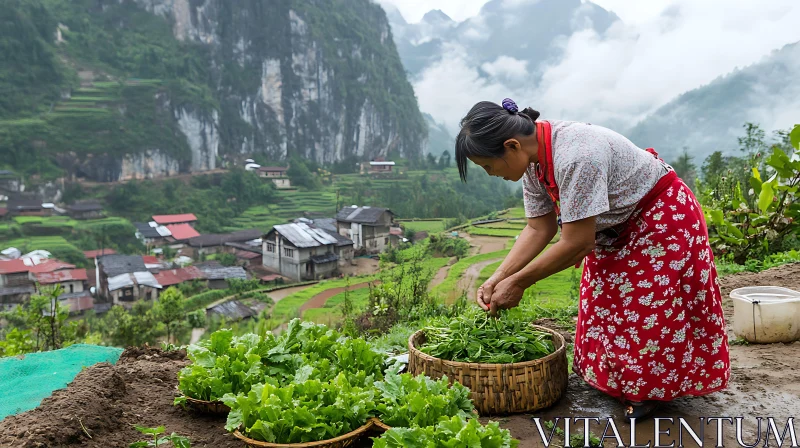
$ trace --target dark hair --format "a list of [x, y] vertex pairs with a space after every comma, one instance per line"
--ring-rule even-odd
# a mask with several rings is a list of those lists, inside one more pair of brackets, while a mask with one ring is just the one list
[[517, 106], [511, 99], [505, 99], [502, 106], [492, 102], [484, 101], [475, 104], [468, 113], [461, 121], [461, 129], [456, 139], [455, 146], [455, 157], [461, 179], [466, 183], [468, 157], [502, 158], [505, 153], [504, 142], [517, 135], [532, 135], [535, 131], [534, 123], [541, 114], [530, 108], [525, 108], [522, 112], [517, 112]]

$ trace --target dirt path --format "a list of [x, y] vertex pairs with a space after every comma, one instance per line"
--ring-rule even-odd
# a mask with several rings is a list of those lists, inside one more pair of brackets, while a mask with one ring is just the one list
[[203, 328], [194, 328], [191, 333], [190, 344], [196, 344], [200, 339], [207, 329]]
[[471, 245], [478, 248], [476, 252], [471, 255], [480, 254], [484, 254], [504, 250], [510, 238], [485, 236], [472, 236], [466, 233], [461, 233], [460, 236], [470, 242]]
[[[346, 289], [346, 287], [342, 287], [338, 288], [332, 288], [319, 293], [304, 303], [299, 309], [301, 319], [305, 310], [316, 308], [320, 308], [324, 306], [328, 299], [338, 294], [343, 293]], [[352, 291], [368, 287], [372, 282], [365, 282], [349, 286], [351, 291]]]
[[310, 284], [301, 286], [293, 287], [272, 291], [266, 293], [273, 301], [275, 304], [284, 298], [295, 293], [302, 291], [314, 285], [315, 284]]
[[[780, 433], [790, 417], [798, 417], [800, 411], [800, 341], [790, 344], [730, 345], [731, 375], [728, 389], [704, 397], [682, 398], [664, 405], [655, 417], [682, 417], [699, 433], [700, 417], [744, 417], [743, 426], [744, 442], [752, 445], [756, 440], [757, 417], [773, 417]], [[602, 424], [592, 423], [589, 429], [601, 437], [608, 418], [612, 416], [625, 444], [630, 443], [630, 427], [623, 418], [623, 410], [617, 401], [585, 384], [579, 377], [572, 375], [565, 395], [555, 406], [534, 414], [543, 419], [553, 419], [557, 417], [599, 417]], [[783, 286], [800, 291], [800, 263], [776, 268], [756, 274], [749, 273], [727, 276], [721, 280], [725, 318], [729, 328], [729, 340], [736, 338], [730, 330], [732, 322], [732, 302], [728, 295], [732, 289], [745, 286]], [[520, 448], [544, 446], [530, 415], [516, 415], [499, 419], [501, 426], [508, 428], [521, 441]], [[652, 419], [636, 424], [637, 443], [645, 446], [649, 440], [654, 440], [654, 424]], [[735, 426], [725, 422], [723, 432], [724, 446], [738, 446]], [[705, 446], [714, 446], [716, 439], [716, 422], [705, 424]], [[677, 438], [679, 426], [676, 419], [676, 424], [662, 423], [661, 430], [671, 429], [670, 436], [663, 436], [661, 440], [666, 445]], [[685, 446], [697, 446], [684, 431]], [[582, 420], [579, 428], [573, 427], [573, 433], [582, 432]], [[762, 433], [766, 433], [767, 425], [766, 419], [762, 424]], [[758, 446], [763, 446], [765, 440], [763, 434]], [[563, 421], [559, 426], [563, 429]]]
[[443, 282], [446, 278], [450, 270], [451, 266], [445, 266], [440, 268], [429, 284], [429, 290], [437, 286]]
[[480, 276], [480, 272], [487, 266], [502, 260], [502, 258], [498, 258], [496, 259], [488, 260], [478, 263], [472, 265], [464, 272], [463, 276], [459, 279], [455, 293], [458, 295], [462, 292], [466, 291], [469, 298], [475, 297], [477, 290], [476, 282]]

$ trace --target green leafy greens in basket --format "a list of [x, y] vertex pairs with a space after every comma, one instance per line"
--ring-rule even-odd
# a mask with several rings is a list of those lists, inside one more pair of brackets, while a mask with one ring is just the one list
[[498, 423], [492, 421], [483, 427], [476, 419], [466, 421], [458, 417], [453, 417], [449, 419], [444, 418], [435, 426], [408, 428], [393, 428], [384, 433], [380, 438], [374, 438], [374, 448], [471, 448], [475, 447], [486, 448], [514, 448], [519, 445], [519, 441], [512, 438], [508, 430], [500, 429]]
[[441, 417], [449, 417], [456, 416], [462, 418], [476, 417], [474, 407], [470, 397], [470, 390], [456, 382], [450, 387], [446, 377], [436, 381], [424, 375], [413, 377], [410, 373], [400, 375], [387, 375], [384, 380], [375, 384], [381, 395], [378, 406], [381, 421], [387, 425], [394, 427], [431, 426], [436, 424]]
[[232, 431], [238, 429], [251, 439], [271, 443], [285, 444], [292, 443], [303, 443], [331, 439], [355, 430], [365, 424], [369, 418], [376, 415], [375, 387], [361, 387], [353, 384], [372, 384], [372, 378], [364, 375], [363, 371], [355, 375], [340, 374], [331, 381], [325, 382], [311, 379], [281, 387], [272, 384], [254, 385], [247, 394], [228, 394], [223, 397], [223, 402], [232, 409], [227, 418], [226, 429]]
[[492, 317], [475, 307], [471, 307], [463, 313], [453, 318], [440, 318], [424, 329], [425, 341], [419, 348], [422, 352], [441, 359], [462, 362], [487, 363], [510, 363], [534, 360], [547, 356], [555, 351], [552, 335], [547, 332], [536, 330], [526, 321], [511, 316], [507, 313], [502, 313], [499, 318]]
[[[270, 333], [263, 338], [252, 333], [235, 338], [231, 330], [220, 330], [213, 333], [208, 341], [191, 345], [187, 349], [187, 354], [192, 363], [179, 372], [179, 389], [185, 396], [201, 400], [212, 401], [220, 400], [225, 394], [247, 393], [254, 385], [268, 381], [280, 386], [312, 379], [327, 382], [343, 372], [349, 375], [364, 372], [363, 376], [351, 375], [354, 379], [372, 376], [376, 379], [382, 379], [387, 355], [374, 350], [364, 339], [344, 337], [338, 332], [323, 325], [319, 325], [294, 319], [280, 336], [276, 337]], [[179, 397], [174, 401], [178, 404], [185, 401], [184, 397]]]

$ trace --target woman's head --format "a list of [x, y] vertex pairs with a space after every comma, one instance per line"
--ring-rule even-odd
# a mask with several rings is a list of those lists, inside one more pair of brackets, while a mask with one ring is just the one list
[[461, 179], [466, 182], [468, 160], [485, 169], [488, 174], [513, 181], [520, 180], [531, 161], [531, 156], [536, 154], [535, 120], [540, 116], [538, 111], [528, 108], [520, 112], [513, 100], [507, 98], [499, 105], [492, 102], [484, 101], [475, 104], [461, 122], [461, 129], [456, 139], [455, 156]]

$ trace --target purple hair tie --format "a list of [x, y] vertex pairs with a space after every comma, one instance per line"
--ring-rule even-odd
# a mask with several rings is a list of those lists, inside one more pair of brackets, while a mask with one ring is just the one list
[[516, 114], [518, 112], [518, 108], [516, 103], [511, 99], [509, 98], [505, 98], [502, 102], [502, 107], [506, 110], [512, 114]]

